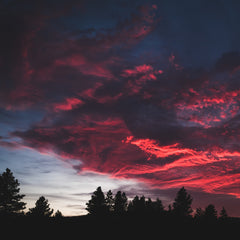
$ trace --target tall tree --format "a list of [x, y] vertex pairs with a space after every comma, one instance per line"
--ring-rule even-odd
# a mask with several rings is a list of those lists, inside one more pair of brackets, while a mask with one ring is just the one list
[[226, 210], [223, 206], [222, 208], [219, 215], [221, 216], [219, 218], [222, 220], [226, 220], [228, 217], [228, 215]]
[[141, 210], [141, 206], [139, 197], [136, 195], [133, 199], [133, 200], [129, 202], [128, 209], [129, 212], [135, 214], [139, 214]]
[[54, 217], [57, 219], [59, 219], [63, 218], [63, 216], [61, 212], [62, 211], [57, 210], [55, 214], [54, 213]]
[[132, 211], [135, 212], [135, 213], [140, 211], [140, 200], [138, 196], [136, 195], [132, 201]]
[[154, 204], [151, 199], [152, 198], [148, 198], [146, 202], [145, 201], [146, 207], [146, 211], [148, 214], [152, 214], [154, 211]]
[[217, 220], [217, 211], [214, 205], [213, 204], [209, 204], [205, 209], [204, 216], [206, 221], [211, 222]]
[[36, 217], [50, 217], [52, 215], [53, 211], [53, 209], [50, 209], [50, 203], [49, 205], [47, 198], [46, 200], [44, 196], [42, 196], [36, 201], [35, 206], [34, 208], [30, 208], [28, 214], [28, 215]]
[[88, 214], [97, 215], [101, 215], [106, 213], [107, 209], [107, 207], [104, 194], [102, 191], [101, 187], [99, 186], [96, 190], [91, 197], [91, 199], [86, 203], [87, 207], [86, 210], [90, 213]]
[[184, 187], [182, 187], [177, 193], [177, 195], [173, 204], [173, 213], [177, 216], [181, 217], [185, 217], [190, 216], [190, 215], [192, 212], [191, 203], [192, 205], [192, 200], [193, 200], [190, 194], [189, 195]]
[[141, 213], [145, 213], [146, 211], [146, 202], [144, 194], [143, 197], [142, 195], [139, 201], [139, 204]]
[[126, 212], [127, 208], [127, 198], [125, 193], [120, 191], [119, 190], [115, 196], [114, 201], [114, 212], [117, 214], [124, 214], [122, 213]]
[[200, 207], [196, 208], [196, 210], [194, 216], [195, 221], [200, 222], [204, 220], [204, 214], [205, 214], [204, 210]]
[[153, 202], [155, 212], [157, 213], [161, 213], [161, 215], [164, 211], [164, 207], [161, 200], [158, 198], [157, 197], [156, 201]]
[[107, 208], [108, 213], [109, 212], [113, 212], [114, 208], [114, 201], [113, 194], [111, 190], [109, 190], [106, 195], [106, 199], [105, 200]]
[[5, 172], [3, 172], [0, 176], [0, 213], [3, 214], [13, 214], [20, 213], [21, 211], [25, 209], [25, 207], [26, 203], [25, 203], [20, 200], [26, 195], [20, 194], [19, 195], [20, 190], [19, 185], [20, 185], [18, 181], [13, 175], [13, 174], [10, 169], [7, 168]]

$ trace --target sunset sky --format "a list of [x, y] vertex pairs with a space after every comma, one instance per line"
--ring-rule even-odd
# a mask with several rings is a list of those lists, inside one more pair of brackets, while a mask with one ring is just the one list
[[193, 207], [205, 207], [210, 203], [214, 204], [218, 210], [224, 205], [230, 216], [240, 216], [240, 11], [240, 2], [236, 0], [157, 0], [153, 1], [139, 0], [67, 0], [43, 0], [39, 1], [25, 0], [2, 0], [0, 4], [0, 22], [1, 28], [0, 53], [0, 170], [11, 169], [21, 185], [21, 193], [26, 194], [27, 208], [32, 207], [39, 196], [44, 195], [55, 210], [59, 209], [65, 215], [76, 215], [85, 214], [85, 204], [95, 189], [100, 185], [105, 192], [111, 189], [115, 194], [117, 190], [125, 191], [129, 199], [135, 195], [144, 195], [153, 199], [160, 198], [166, 207], [173, 200], [178, 189], [184, 186], [193, 197]]

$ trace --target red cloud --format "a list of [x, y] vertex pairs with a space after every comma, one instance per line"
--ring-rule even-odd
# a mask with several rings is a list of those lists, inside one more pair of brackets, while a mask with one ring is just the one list
[[153, 69], [154, 68], [150, 65], [143, 64], [143, 65], [136, 66], [134, 69], [127, 69], [123, 70], [123, 74], [121, 74], [125, 77], [136, 76], [138, 74], [146, 74], [150, 72], [152, 73]]
[[31, 84], [25, 85], [27, 86], [22, 85], [16, 88], [17, 89], [12, 89], [10, 93], [6, 96], [6, 94], [1, 94], [1, 96], [5, 96], [5, 98], [0, 105], [0, 106], [5, 108], [7, 110], [13, 110], [11, 111], [18, 110], [23, 110], [29, 108], [35, 104], [37, 102], [38, 102], [43, 99], [42, 95], [42, 91], [37, 89]]
[[156, 12], [157, 8], [155, 7], [144, 6], [140, 7], [140, 10], [137, 15], [132, 15], [131, 19], [125, 21], [120, 24], [121, 28], [115, 36], [114, 38], [116, 43], [120, 44], [118, 43], [120, 39], [121, 43], [126, 42], [126, 38], [127, 40], [127, 45], [135, 43], [143, 38], [153, 31], [156, 25], [159, 21], [160, 20], [156, 18]]
[[239, 197], [240, 191], [231, 187], [231, 191], [226, 190], [228, 186], [232, 186], [240, 181], [240, 174], [233, 172], [240, 167], [239, 159], [240, 157], [240, 152], [236, 150], [232, 151], [224, 149], [220, 147], [212, 147], [199, 150], [184, 146], [180, 143], [176, 143], [169, 145], [161, 145], [157, 140], [136, 138], [131, 133], [122, 119], [120, 118], [105, 117], [93, 115], [85, 115], [75, 120], [75, 124], [49, 127], [37, 127], [25, 132], [15, 132], [14, 135], [22, 138], [24, 144], [44, 152], [52, 151], [60, 156], [64, 158], [79, 159], [79, 170], [84, 171], [92, 171], [102, 173], [107, 173], [116, 178], [133, 178], [150, 184], [159, 188], [166, 188], [179, 187], [183, 185], [190, 188], [199, 189], [211, 193], [221, 193], [230, 194]]
[[[192, 88], [189, 88], [188, 91], [181, 93], [182, 100], [178, 101], [175, 105], [177, 114], [179, 119], [187, 121], [198, 124], [206, 128], [208, 128], [215, 125], [215, 123], [221, 122], [231, 118], [235, 116], [239, 111], [240, 89], [232, 90], [228, 91], [225, 86], [221, 86], [217, 89], [213, 88], [208, 88], [205, 84], [205, 88], [198, 91]], [[206, 88], [208, 89], [206, 92]]]
[[[9, 19], [14, 29], [7, 34], [3, 41], [2, 45], [9, 44], [0, 62], [4, 64], [1, 76], [4, 82], [3, 86], [0, 90], [0, 105], [6, 109], [25, 109], [30, 107], [34, 107], [39, 104], [48, 106], [51, 101], [55, 99], [48, 97], [58, 94], [56, 91], [68, 93], [64, 97], [69, 96], [69, 92], [76, 94], [94, 85], [97, 81], [116, 80], [118, 76], [112, 69], [119, 68], [119, 62], [123, 60], [119, 56], [119, 51], [127, 51], [129, 47], [137, 44], [149, 34], [153, 31], [158, 21], [155, 14], [156, 6], [150, 7], [140, 8], [139, 11], [122, 21], [118, 23], [112, 28], [98, 31], [92, 30], [94, 32], [93, 36], [70, 32], [67, 34], [60, 32], [58, 27], [52, 28], [53, 24], [49, 24], [54, 18], [54, 24], [58, 23], [59, 14], [56, 14], [59, 10], [49, 16], [34, 8], [34, 14], [29, 15], [29, 11], [21, 16], [10, 19], [12, 15], [16, 14], [15, 9], [10, 15]], [[20, 19], [19, 28], [16, 28], [16, 19]], [[60, 86], [57, 91], [54, 86]], [[154, 79], [154, 75], [148, 76]], [[11, 42], [16, 45], [10, 46]], [[109, 101], [106, 99], [100, 102]], [[65, 92], [60, 90], [64, 88]]]
[[127, 69], [123, 70], [122, 76], [129, 79], [127, 83], [127, 89], [128, 87], [131, 91], [130, 94], [135, 94], [140, 92], [140, 91], [146, 83], [148, 81], [156, 81], [158, 75], [163, 73], [163, 71], [161, 70], [154, 70], [154, 68], [150, 65], [144, 64], [142, 65], [136, 66], [132, 69]]
[[71, 110], [75, 107], [79, 105], [81, 105], [85, 103], [81, 100], [77, 98], [66, 98], [66, 100], [62, 103], [58, 103], [54, 104], [54, 110], [57, 111], [66, 111]]
[[[240, 155], [240, 151], [230, 151], [219, 148], [211, 149], [203, 151], [198, 151], [191, 149], [181, 147], [178, 143], [168, 146], [159, 146], [156, 141], [148, 139], [135, 139], [131, 136], [125, 140], [125, 143], [130, 143], [139, 147], [143, 151], [150, 155], [149, 160], [151, 160], [151, 156], [154, 156], [158, 158], [165, 158], [174, 155], [179, 157], [175, 161], [161, 165], [154, 164], [152, 167], [143, 167], [143, 171], [135, 169], [134, 173], [137, 174], [150, 173], [155, 175], [146, 181], [148, 182], [165, 188], [174, 187], [179, 187], [183, 185], [193, 188], [200, 188], [207, 192], [214, 193], [226, 193], [240, 197], [240, 192], [238, 189], [227, 192], [226, 187], [239, 182], [240, 180], [240, 174], [232, 173], [231, 172], [240, 167], [239, 159]], [[174, 179], [172, 174], [178, 170], [178, 180]], [[171, 176], [169, 180], [164, 177], [168, 171], [168, 178]], [[184, 177], [186, 172], [191, 175]], [[180, 174], [182, 170], [182, 174]]]
[[[125, 143], [130, 143], [137, 146], [149, 155], [149, 161], [151, 161], [152, 156], [155, 157], [162, 159], [173, 155], [177, 157], [175, 161], [163, 164], [156, 164], [156, 160], [153, 165], [138, 166], [126, 169], [123, 169], [119, 172], [126, 175], [123, 170], [128, 171], [128, 174], [133, 173], [136, 175], [140, 175], [142, 180], [163, 188], [176, 187], [183, 185], [193, 188], [200, 188], [207, 192], [214, 193], [225, 193], [240, 197], [240, 191], [237, 189], [232, 189], [231, 192], [227, 192], [227, 187], [240, 182], [240, 174], [234, 173], [234, 169], [238, 169], [240, 165], [239, 161], [240, 153], [239, 151], [230, 151], [219, 148], [217, 148], [201, 151], [181, 147], [179, 143], [168, 146], [159, 146], [156, 141], [148, 139], [135, 139], [131, 136], [126, 138]], [[152, 178], [144, 179], [143, 174], [152, 174]], [[178, 179], [175, 179], [176, 175]], [[186, 175], [187, 172], [189, 176]]]
[[122, 140], [130, 133], [122, 120], [117, 118], [101, 118], [97, 120], [90, 116], [86, 115], [76, 121], [80, 124], [67, 126], [43, 128], [36, 128], [24, 133], [17, 132], [14, 134], [24, 139], [24, 144], [25, 144], [42, 152], [54, 151], [56, 153], [65, 158], [79, 159], [83, 163], [81, 167], [82, 170], [88, 170], [109, 173], [113, 173], [117, 171], [121, 168], [129, 164], [132, 164], [139, 159], [144, 157], [142, 153], [136, 149], [136, 147], [122, 143]]
[[109, 79], [113, 78], [113, 76], [108, 66], [109, 65], [113, 62], [112, 61], [108, 62], [109, 61], [96, 62], [92, 62], [82, 55], [78, 54], [78, 55], [75, 54], [71, 56], [66, 58], [56, 60], [55, 63], [56, 66], [63, 66], [65, 65], [73, 67], [77, 69], [82, 73], [85, 75], [90, 75]]
[[193, 155], [194, 153], [194, 151], [190, 149], [184, 148], [179, 147], [179, 145], [178, 143], [168, 146], [158, 146], [156, 142], [156, 141], [149, 139], [141, 139], [133, 140], [133, 136], [130, 136], [129, 138], [128, 136], [125, 142], [127, 143], [131, 142], [130, 143], [137, 146], [142, 150], [151, 155], [153, 155], [157, 157], [158, 158], [164, 158], [173, 155], [188, 154]]

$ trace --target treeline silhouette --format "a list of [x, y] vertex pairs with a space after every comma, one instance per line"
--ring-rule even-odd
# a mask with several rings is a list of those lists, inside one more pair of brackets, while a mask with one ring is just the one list
[[[128, 201], [128, 198], [124, 192], [118, 191], [114, 196], [111, 190], [104, 194], [100, 186], [93, 193], [90, 200], [85, 204], [87, 205], [86, 209], [91, 216], [107, 216], [114, 215], [121, 216], [125, 215], [132, 216], [144, 216], [142, 215], [165, 217], [180, 218], [184, 218], [188, 219], [193, 218], [198, 221], [203, 221], [212, 222], [218, 219], [223, 220], [227, 220], [228, 215], [224, 207], [223, 207], [218, 217], [214, 204], [209, 204], [205, 209], [197, 208], [194, 214], [191, 206], [193, 199], [183, 186], [178, 192], [172, 205], [169, 205], [167, 209], [163, 206], [162, 201], [158, 198], [154, 201], [150, 198], [147, 199], [143, 196], [140, 197], [136, 195], [132, 200]], [[22, 200], [25, 195], [19, 193], [20, 191], [18, 180], [14, 177], [10, 169], [7, 168], [0, 176], [0, 216], [23, 215], [35, 217], [49, 217], [53, 216], [53, 209], [51, 209], [47, 199], [43, 196], [39, 197], [35, 204], [35, 207], [31, 208], [26, 212], [23, 211], [27, 205]], [[53, 217], [59, 218], [64, 216], [62, 214], [58, 209]]]
[[[87, 215], [75, 217], [64, 217], [58, 209], [53, 215], [54, 210], [50, 208], [48, 201], [44, 196], [40, 196], [36, 202], [34, 207], [25, 212], [26, 204], [21, 200], [25, 197], [20, 192], [19, 183], [9, 168], [0, 175], [0, 218], [2, 225], [21, 228], [26, 225], [36, 230], [40, 225], [51, 230], [63, 231], [67, 229], [74, 231], [80, 227], [83, 231], [88, 232], [98, 228], [98, 232], [108, 227], [108, 231], [112, 230], [117, 231], [121, 230], [121, 234], [127, 232], [136, 234], [136, 230], [141, 235], [150, 232], [155, 233], [160, 226], [165, 233], [172, 228], [182, 231], [187, 227], [197, 231], [204, 226], [211, 226], [211, 229], [236, 229], [240, 228], [240, 219], [229, 217], [224, 207], [220, 210], [219, 215], [214, 205], [210, 204], [203, 209], [202, 208], [192, 209], [192, 204], [193, 198], [183, 186], [177, 193], [173, 203], [165, 207], [160, 199], [153, 200], [150, 198], [136, 196], [130, 201], [124, 192], [119, 191], [114, 195], [110, 189], [105, 195], [100, 186], [94, 191], [90, 199], [86, 204]], [[211, 230], [207, 227], [207, 231]]]
[[217, 210], [213, 204], [209, 204], [205, 209], [197, 208], [194, 214], [191, 206], [193, 199], [189, 193], [187, 193], [186, 189], [183, 187], [178, 191], [174, 200], [173, 204], [168, 205], [167, 209], [163, 206], [162, 201], [158, 198], [154, 201], [150, 198], [146, 199], [144, 195], [140, 197], [136, 195], [133, 199], [129, 201], [125, 193], [120, 191], [118, 191], [114, 197], [110, 189], [105, 196], [100, 186], [99, 186], [93, 194], [90, 199], [87, 203], [87, 208], [86, 209], [90, 215], [97, 216], [107, 216], [111, 215], [124, 216], [132, 216], [157, 217], [168, 218], [186, 220], [194, 219], [196, 221], [205, 221], [209, 223], [212, 223], [218, 220], [225, 221], [229, 218], [226, 210], [223, 206], [218, 216]]

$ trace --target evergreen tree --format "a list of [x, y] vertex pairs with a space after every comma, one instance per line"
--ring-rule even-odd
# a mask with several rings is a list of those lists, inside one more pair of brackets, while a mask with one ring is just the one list
[[138, 196], [136, 195], [133, 200], [129, 203], [128, 210], [130, 212], [135, 214], [140, 212], [140, 200]]
[[156, 213], [163, 213], [164, 211], [164, 207], [161, 200], [160, 200], [158, 197], [154, 203], [153, 202], [154, 206], [154, 209]]
[[199, 207], [199, 208], [196, 209], [196, 214], [195, 212], [194, 218], [199, 221], [200, 220], [202, 220], [204, 216], [204, 210], [203, 209]]
[[173, 205], [173, 212], [176, 216], [181, 217], [185, 217], [190, 216], [190, 215], [192, 212], [191, 203], [192, 205], [192, 200], [193, 200], [191, 196], [187, 192], [183, 186], [178, 192], [174, 202]]
[[22, 202], [21, 200], [25, 195], [18, 194], [20, 190], [19, 185], [20, 185], [18, 181], [13, 175], [13, 174], [10, 169], [7, 168], [5, 172], [3, 172], [0, 176], [0, 214], [8, 214], [6, 215], [20, 213], [25, 207], [26, 203]]
[[91, 197], [87, 204], [86, 202], [87, 207], [86, 210], [90, 213], [88, 214], [97, 215], [101, 215], [106, 213], [107, 211], [107, 207], [104, 194], [102, 191], [101, 187], [98, 187]]
[[106, 200], [105, 200], [108, 212], [113, 212], [114, 208], [114, 201], [113, 194], [111, 190], [109, 190], [106, 195]]
[[214, 205], [212, 204], [210, 204], [205, 208], [204, 217], [207, 222], [213, 222], [217, 220], [217, 210], [216, 210]]
[[64, 216], [62, 214], [58, 209], [54, 215], [55, 218], [58, 219], [62, 218]]
[[118, 214], [124, 214], [122, 213], [126, 212], [127, 208], [127, 198], [124, 192], [118, 191], [116, 195], [115, 194], [114, 205], [114, 212]]
[[146, 202], [146, 211], [149, 215], [150, 214], [154, 213], [154, 204], [151, 199], [152, 198], [148, 198], [148, 200]]
[[140, 200], [138, 196], [136, 195], [133, 200], [133, 202], [132, 200], [133, 206], [135, 210], [139, 210], [140, 206], [139, 208], [140, 203], [139, 205]]
[[226, 210], [223, 206], [220, 212], [220, 216], [219, 219], [224, 220], [226, 220], [228, 217], [228, 215]]
[[133, 213], [134, 211], [133, 206], [133, 202], [131, 201], [129, 201], [129, 203], [127, 207], [127, 212], [129, 213]]
[[146, 197], [142, 196], [139, 201], [140, 212], [143, 214], [144, 212], [145, 214], [146, 208], [146, 203], [145, 198]]
[[36, 201], [35, 206], [34, 208], [30, 208], [28, 214], [29, 216], [40, 217], [50, 217], [52, 215], [53, 211], [53, 209], [50, 209], [50, 203], [49, 205], [47, 198], [46, 200], [44, 196], [42, 196]]

